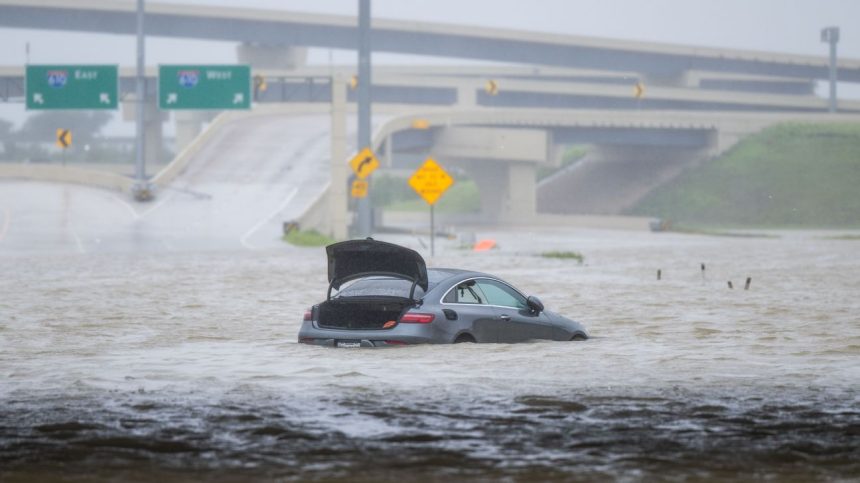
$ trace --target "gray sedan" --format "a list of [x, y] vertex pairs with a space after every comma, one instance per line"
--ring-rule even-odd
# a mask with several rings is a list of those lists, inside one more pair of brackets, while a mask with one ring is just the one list
[[374, 347], [426, 343], [492, 342], [507, 343], [539, 339], [564, 341], [588, 339], [587, 331], [579, 323], [547, 310], [536, 296], [527, 296], [500, 278], [484, 273], [455, 269], [427, 269], [423, 258], [415, 251], [398, 245], [367, 239], [342, 242], [327, 246], [329, 286], [327, 299], [307, 310], [298, 336], [299, 342], [333, 347]]

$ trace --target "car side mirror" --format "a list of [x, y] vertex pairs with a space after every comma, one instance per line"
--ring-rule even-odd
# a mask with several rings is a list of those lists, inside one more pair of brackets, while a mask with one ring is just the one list
[[530, 309], [537, 313], [544, 311], [544, 306], [538, 297], [532, 295], [527, 298], [527, 303]]

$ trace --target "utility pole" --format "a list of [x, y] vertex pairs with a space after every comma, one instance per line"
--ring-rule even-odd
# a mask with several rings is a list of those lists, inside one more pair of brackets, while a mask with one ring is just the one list
[[821, 41], [829, 43], [830, 50], [829, 71], [829, 80], [830, 84], [829, 95], [829, 112], [833, 113], [837, 112], [837, 50], [837, 45], [840, 35], [839, 27], [835, 26], [831, 26], [821, 30]]
[[[358, 115], [358, 127], [357, 150], [359, 152], [366, 147], [370, 147], [371, 141], [371, 80], [370, 7], [370, 0], [359, 0], [359, 18], [358, 81], [357, 91]], [[361, 238], [371, 236], [373, 227], [370, 197], [358, 198], [357, 217], [357, 225], [358, 233]]]
[[150, 199], [151, 195], [146, 175], [145, 164], [145, 110], [146, 106], [145, 91], [145, 60], [144, 27], [144, 15], [145, 9], [144, 0], [137, 0], [137, 40], [136, 93], [136, 124], [135, 128], [136, 138], [135, 183], [133, 190], [133, 194], [136, 200], [143, 201]]

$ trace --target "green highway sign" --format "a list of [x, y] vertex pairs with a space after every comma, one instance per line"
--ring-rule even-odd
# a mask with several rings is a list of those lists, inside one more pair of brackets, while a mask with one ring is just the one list
[[87, 109], [116, 109], [118, 105], [118, 67], [114, 65], [27, 65], [26, 70], [26, 108], [30, 110]]
[[251, 109], [251, 83], [250, 66], [246, 65], [159, 65], [158, 92], [159, 108], [172, 110], [235, 109]]

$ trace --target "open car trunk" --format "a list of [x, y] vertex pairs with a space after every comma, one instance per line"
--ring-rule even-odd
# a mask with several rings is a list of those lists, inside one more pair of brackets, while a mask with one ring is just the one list
[[383, 329], [385, 324], [390, 321], [397, 321], [402, 313], [416, 302], [411, 300], [397, 297], [365, 297], [361, 298], [332, 299], [318, 305], [317, 322], [320, 327], [334, 329]]

